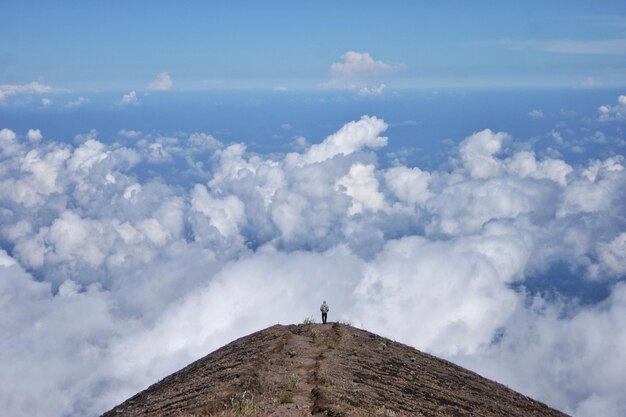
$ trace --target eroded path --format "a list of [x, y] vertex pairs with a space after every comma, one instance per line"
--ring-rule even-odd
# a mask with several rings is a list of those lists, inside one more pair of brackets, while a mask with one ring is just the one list
[[338, 325], [329, 323], [325, 325], [319, 324], [301, 325], [290, 328], [291, 332], [287, 335], [284, 345], [279, 354], [284, 357], [285, 365], [277, 375], [268, 377], [276, 388], [284, 392], [276, 396], [280, 399], [275, 411], [268, 415], [275, 417], [308, 416], [324, 416], [325, 409], [323, 387], [327, 382], [321, 374], [326, 359], [341, 341], [341, 332]]

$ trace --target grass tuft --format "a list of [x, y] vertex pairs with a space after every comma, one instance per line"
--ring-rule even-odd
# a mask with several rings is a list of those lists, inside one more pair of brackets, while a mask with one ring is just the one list
[[288, 390], [291, 391], [295, 391], [299, 385], [300, 379], [299, 375], [295, 373], [293, 373], [289, 376], [288, 385]]
[[242, 392], [244, 393], [234, 395], [231, 399], [231, 408], [235, 411], [244, 416], [257, 414], [258, 408], [258, 404], [255, 399], [253, 394], [247, 391]]
[[376, 416], [387, 417], [396, 417], [396, 413], [392, 410], [388, 409], [384, 406], [380, 406], [375, 410], [375, 414]]
[[294, 403], [293, 395], [291, 393], [287, 393], [282, 396], [281, 401], [280, 399], [281, 404], [290, 404]]
[[304, 328], [310, 338], [312, 343], [316, 343], [318, 335], [316, 331], [312, 325], [316, 323], [314, 318], [312, 317], [308, 317], [303, 320], [303, 322]]

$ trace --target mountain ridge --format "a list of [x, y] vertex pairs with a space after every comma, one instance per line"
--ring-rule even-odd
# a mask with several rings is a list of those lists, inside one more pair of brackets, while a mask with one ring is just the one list
[[397, 417], [414, 416], [436, 417], [445, 416], [565, 416], [567, 415], [455, 364], [369, 332], [340, 323], [324, 324], [305, 323], [298, 325], [275, 325], [235, 340], [156, 383], [105, 413], [101, 417], [124, 416], [263, 416]]

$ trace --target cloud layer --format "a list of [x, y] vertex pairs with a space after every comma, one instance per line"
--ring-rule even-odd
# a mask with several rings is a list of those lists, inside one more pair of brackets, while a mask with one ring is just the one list
[[626, 54], [626, 39], [620, 38], [615, 39], [587, 40], [582, 41], [565, 39], [563, 40], [551, 40], [547, 41], [529, 40], [501, 39], [493, 41], [472, 42], [475, 45], [481, 46], [488, 45], [500, 45], [517, 50], [524, 49], [535, 49], [544, 52], [566, 54], [579, 54], [594, 55], [598, 54], [615, 55], [622, 55]]
[[57, 91], [54, 88], [43, 84], [37, 81], [35, 81], [25, 84], [0, 84], [0, 102], [4, 101], [7, 97], [19, 94], [40, 94], [51, 93]]
[[[514, 151], [510, 134], [487, 129], [469, 135], [450, 156], [450, 169], [429, 171], [409, 166], [379, 167], [376, 150], [387, 145], [386, 122], [371, 115], [347, 123], [321, 142], [285, 155], [271, 156], [250, 153], [244, 144], [226, 144], [204, 133], [167, 137], [120, 130], [118, 142], [105, 143], [93, 131], [75, 145], [46, 141], [45, 132], [0, 130], [0, 327], [4, 340], [0, 347], [0, 404], [6, 416], [97, 415], [160, 378], [235, 338], [275, 323], [292, 323], [314, 314], [322, 298], [329, 301], [332, 320], [344, 320], [452, 360], [577, 416], [618, 416], [626, 414], [626, 357], [626, 220], [626, 171], [620, 154], [576, 167], [560, 159], [538, 157], [532, 149]], [[607, 289], [608, 297], [584, 302], [582, 288], [592, 282]], [[563, 284], [553, 280], [555, 268], [564, 274], [570, 293], [546, 290]]]

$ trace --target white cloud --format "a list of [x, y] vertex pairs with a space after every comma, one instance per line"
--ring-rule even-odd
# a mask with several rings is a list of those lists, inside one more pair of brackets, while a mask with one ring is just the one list
[[498, 174], [502, 167], [502, 161], [495, 156], [501, 151], [502, 145], [505, 140], [510, 140], [510, 136], [506, 133], [502, 132], [495, 133], [488, 129], [485, 130], [478, 132], [467, 138], [460, 144], [459, 152], [464, 163], [465, 167], [469, 169], [470, 175], [474, 178], [486, 178]]
[[399, 166], [387, 170], [384, 175], [386, 181], [389, 187], [400, 201], [413, 205], [423, 205], [433, 194], [429, 189], [429, 185], [431, 178], [430, 173], [423, 171], [419, 167], [411, 168]]
[[320, 162], [338, 155], [348, 155], [365, 147], [374, 148], [379, 148], [387, 145], [387, 138], [378, 135], [387, 129], [388, 125], [381, 119], [374, 117], [364, 116], [358, 121], [353, 121], [345, 125], [337, 132], [331, 135], [319, 144], [312, 145], [305, 153], [293, 158], [307, 164]]
[[245, 219], [244, 204], [235, 196], [229, 196], [222, 199], [216, 199], [210, 196], [206, 188], [202, 186], [198, 185], [194, 189], [191, 202], [192, 209], [201, 213], [208, 217], [211, 225], [216, 228], [223, 237], [227, 238], [232, 237], [237, 235], [240, 227]]
[[139, 131], [122, 129], [118, 131], [118, 136], [120, 136], [127, 139], [135, 139], [141, 136], [142, 133]]
[[534, 109], [528, 112], [528, 116], [533, 119], [540, 119], [544, 118], [544, 114], [542, 110], [538, 109]]
[[620, 95], [617, 100], [617, 104], [613, 106], [609, 105], [604, 105], [600, 106], [597, 110], [599, 115], [598, 119], [603, 122], [616, 121], [621, 121], [626, 119], [626, 95]]
[[[389, 242], [373, 261], [368, 264], [356, 291], [360, 315], [368, 327], [384, 334], [403, 333], [400, 306], [410, 309], [408, 316], [424, 318], [418, 326], [413, 326], [407, 340], [421, 348], [447, 354], [467, 354], [478, 353], [489, 343], [497, 329], [505, 324], [508, 317], [520, 307], [520, 300], [515, 291], [507, 288], [507, 284], [519, 277], [530, 254], [530, 249], [515, 231], [494, 229], [479, 236], [472, 236], [451, 241], [432, 241], [418, 237], [408, 237]], [[376, 305], [376, 310], [366, 307]], [[420, 303], [414, 302], [416, 296]]]
[[626, 232], [620, 234], [611, 241], [607, 243], [601, 243], [599, 246], [599, 251], [600, 259], [603, 265], [604, 269], [608, 271], [611, 275], [619, 277], [626, 275]]
[[3, 128], [0, 132], [0, 152], [4, 155], [8, 156], [14, 153], [18, 150], [19, 146], [17, 142], [17, 136], [15, 132], [10, 129]]
[[550, 135], [558, 144], [562, 145], [564, 144], [564, 140], [562, 135], [561, 132], [557, 131], [553, 129], [550, 134]]
[[[569, 317], [562, 317], [563, 307], [540, 298], [527, 300], [530, 308], [517, 310], [511, 317], [501, 340], [487, 349], [489, 360], [477, 357], [467, 359], [484, 374], [491, 375], [501, 374], [502, 367], [509, 368], [510, 387], [524, 391], [535, 397], [543, 397], [548, 403], [561, 404], [561, 408], [572, 415], [581, 417], [606, 416], [621, 416], [626, 409], [620, 376], [626, 369], [625, 361], [619, 360], [607, 362], [606, 357], [621, 358], [620, 350], [626, 345], [622, 331], [614, 332], [615, 326], [622, 326], [625, 303], [626, 287], [622, 282], [601, 305], [574, 310]], [[535, 361], [540, 361], [540, 366], [527, 366]], [[518, 364], [511, 367], [507, 362], [513, 360]], [[554, 385], [560, 385], [560, 390], [553, 390]]]
[[56, 89], [50, 86], [45, 85], [37, 81], [35, 81], [25, 84], [0, 84], [0, 102], [10, 96], [20, 94], [40, 94], [51, 93], [57, 91]]
[[375, 169], [375, 165], [365, 165], [361, 163], [356, 163], [351, 166], [348, 174], [338, 179], [336, 183], [336, 188], [342, 191], [352, 199], [352, 205], [348, 210], [349, 215], [361, 214], [365, 210], [375, 211], [384, 209], [386, 207], [384, 195], [379, 192], [379, 184], [374, 173]]
[[40, 141], [43, 137], [40, 130], [38, 129], [29, 129], [27, 133], [27, 138], [31, 141], [36, 142]]
[[383, 94], [385, 88], [385, 84], [381, 84], [377, 87], [363, 87], [358, 91], [358, 95], [361, 96], [379, 96]]
[[53, 101], [51, 99], [47, 98], [42, 98], [41, 102], [43, 107], [50, 107], [53, 103]]
[[109, 157], [109, 152], [104, 144], [94, 139], [89, 139], [83, 143], [80, 147], [75, 150], [67, 163], [68, 171], [85, 173], [89, 172], [92, 167]]
[[368, 52], [362, 52], [348, 51], [342, 55], [342, 62], [333, 63], [330, 68], [330, 75], [334, 78], [348, 78], [375, 75], [388, 72], [392, 70], [393, 66], [382, 61], [373, 59]]
[[358, 90], [358, 95], [363, 96], [374, 96], [381, 95], [386, 85], [379, 82], [378, 86], [372, 86], [372, 81], [388, 73], [402, 69], [404, 65], [391, 65], [380, 60], [376, 60], [367, 52], [360, 52], [348, 51], [342, 55], [342, 62], [337, 62], [332, 64], [329, 70], [330, 79], [321, 85], [322, 88], [337, 88]]
[[300, 148], [301, 149], [307, 146], [308, 144], [307, 139], [303, 136], [299, 136], [295, 138], [292, 143], [296, 148]]
[[28, 208], [40, 205], [53, 193], [62, 191], [63, 180], [59, 177], [59, 173], [70, 155], [68, 149], [60, 149], [42, 154], [39, 150], [33, 149], [21, 157], [20, 167], [22, 174], [18, 179], [12, 180], [7, 180], [2, 184], [6, 186], [6, 196]]
[[88, 103], [90, 99], [81, 96], [76, 99], [69, 102], [64, 106], [67, 108], [72, 109], [76, 109], [82, 107]]
[[136, 92], [133, 90], [127, 94], [123, 95], [119, 102], [117, 104], [118, 106], [123, 107], [133, 105], [138, 105], [139, 103]]
[[562, 186], [566, 186], [568, 176], [574, 169], [562, 160], [546, 159], [542, 161], [537, 161], [534, 153], [529, 151], [520, 151], [511, 158], [506, 160], [506, 168], [509, 172], [517, 175], [523, 178], [546, 179], [552, 180]]
[[167, 91], [172, 87], [173, 83], [169, 74], [169, 72], [160, 72], [156, 77], [149, 85], [149, 90], [162, 91]]
[[[0, 130], [0, 295], [0, 332], [12, 336], [0, 345], [0, 405], [7, 416], [97, 415], [143, 388], [234, 338], [271, 324], [297, 322], [314, 313], [322, 299], [330, 301], [332, 319], [342, 319], [454, 361], [577, 416], [621, 417], [625, 411], [626, 291], [625, 225], [626, 173], [621, 155], [572, 166], [562, 159], [538, 157], [534, 149], [517, 150], [509, 134], [486, 129], [468, 136], [450, 156], [450, 168], [426, 169], [403, 165], [380, 169], [375, 151], [387, 145], [386, 122], [368, 115], [344, 125], [317, 145], [299, 140], [300, 152], [259, 156], [240, 144], [225, 145], [206, 132], [160, 136], [127, 130], [118, 132], [124, 145], [99, 141], [94, 131], [72, 144], [30, 139], [39, 136], [33, 128], [25, 136], [7, 128]], [[585, 293], [555, 295], [535, 284], [542, 278], [550, 288], [561, 285], [550, 268], [562, 268], [569, 290], [596, 283], [609, 295], [605, 300], [578, 301]], [[159, 176], [144, 175], [146, 164]]]
[[77, 213], [69, 211], [64, 211], [52, 224], [47, 235], [47, 240], [50, 242], [51, 252], [48, 256], [54, 261], [61, 260], [72, 262], [83, 262], [87, 265], [94, 268], [101, 266], [106, 257], [105, 248], [101, 247], [97, 240], [88, 238], [91, 236], [100, 234], [100, 223], [96, 221], [81, 218]]
[[621, 178], [624, 168], [621, 162], [624, 158], [620, 156], [608, 158], [604, 161], [591, 161], [589, 167], [583, 170], [579, 177], [566, 188], [563, 193], [561, 206], [556, 216], [562, 217], [575, 213], [591, 213], [605, 211], [610, 207], [614, 198], [620, 195], [618, 190], [621, 185]]
[[590, 76], [586, 78], [581, 82], [580, 86], [584, 88], [593, 88], [600, 87], [603, 85], [599, 82], [597, 81], [592, 77]]

